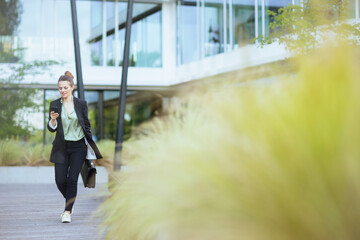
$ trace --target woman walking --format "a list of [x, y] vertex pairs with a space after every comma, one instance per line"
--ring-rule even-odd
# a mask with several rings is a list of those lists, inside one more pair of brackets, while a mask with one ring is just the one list
[[57, 133], [54, 140], [50, 158], [50, 162], [55, 163], [55, 179], [57, 187], [65, 199], [65, 209], [61, 216], [62, 223], [70, 223], [73, 206], [77, 193], [78, 177], [85, 159], [100, 159], [102, 157], [95, 143], [92, 138], [90, 123], [88, 117], [88, 113], [87, 102], [73, 96], [74, 85], [73, 76], [68, 70], [64, 75], [61, 75], [58, 81], [58, 88], [62, 98], [55, 100], [50, 103], [48, 131]]

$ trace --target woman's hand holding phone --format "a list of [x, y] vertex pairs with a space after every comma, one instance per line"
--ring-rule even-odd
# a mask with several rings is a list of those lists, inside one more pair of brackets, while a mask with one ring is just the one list
[[59, 115], [57, 107], [54, 106], [50, 108], [51, 112], [50, 113], [51, 122], [54, 127], [56, 124], [56, 120], [59, 116]]

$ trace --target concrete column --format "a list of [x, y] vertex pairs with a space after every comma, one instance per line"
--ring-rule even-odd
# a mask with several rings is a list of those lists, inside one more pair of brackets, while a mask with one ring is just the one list
[[175, 77], [176, 59], [177, 55], [176, 51], [177, 47], [176, 38], [177, 29], [176, 24], [176, 2], [167, 2], [162, 4], [162, 54], [163, 76], [163, 80], [168, 84], [170, 84], [174, 81]]

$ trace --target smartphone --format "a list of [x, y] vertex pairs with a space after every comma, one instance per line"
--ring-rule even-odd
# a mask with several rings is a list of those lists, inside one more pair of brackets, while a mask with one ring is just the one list
[[56, 113], [59, 113], [58, 108], [57, 106], [51, 106], [50, 108], [50, 112], [53, 111]]

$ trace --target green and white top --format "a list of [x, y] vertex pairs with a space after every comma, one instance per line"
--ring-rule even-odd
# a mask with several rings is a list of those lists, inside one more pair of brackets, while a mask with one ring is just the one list
[[75, 106], [72, 111], [68, 116], [65, 106], [62, 103], [62, 112], [61, 116], [64, 134], [64, 139], [67, 141], [77, 141], [83, 138], [85, 135], [81, 126], [79, 122], [75, 111]]

